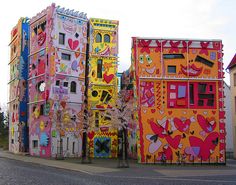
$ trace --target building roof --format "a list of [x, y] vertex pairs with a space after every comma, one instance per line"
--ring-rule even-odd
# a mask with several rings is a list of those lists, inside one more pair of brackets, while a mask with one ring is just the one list
[[235, 66], [236, 64], [236, 53], [230, 63], [226, 69], [229, 69]]

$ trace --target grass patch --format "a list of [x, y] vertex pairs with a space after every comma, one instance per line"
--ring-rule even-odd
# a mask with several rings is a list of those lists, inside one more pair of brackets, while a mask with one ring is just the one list
[[9, 140], [8, 139], [8, 135], [0, 135], [0, 148], [3, 148], [4, 150], [8, 150], [8, 144]]

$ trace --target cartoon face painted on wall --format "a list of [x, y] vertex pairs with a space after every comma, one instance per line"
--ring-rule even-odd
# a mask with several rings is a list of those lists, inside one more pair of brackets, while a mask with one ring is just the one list
[[83, 19], [77, 19], [70, 17], [68, 17], [57, 14], [56, 18], [54, 20], [57, 25], [56, 29], [53, 31], [54, 37], [54, 44], [56, 44], [65, 49], [76, 51], [79, 53], [83, 52], [85, 53], [86, 52], [87, 32], [87, 23], [88, 22]]
[[160, 76], [161, 56], [159, 52], [156, 52], [155, 48], [151, 46], [151, 42], [153, 41], [149, 40], [151, 41], [144, 41], [144, 43], [139, 43], [138, 48], [138, 66], [139, 74], [143, 76]]
[[202, 78], [203, 77], [209, 78], [210, 77], [217, 77], [219, 71], [219, 66], [216, 64], [219, 57], [221, 57], [221, 53], [218, 53], [218, 50], [222, 47], [220, 42], [216, 42], [190, 41], [167, 41], [163, 56], [164, 59], [166, 75], [172, 75], [178, 77]]
[[105, 56], [112, 56], [117, 57], [118, 55], [118, 47], [117, 43], [118, 37], [118, 21], [105, 20], [101, 19], [91, 18], [90, 21], [90, 41], [92, 42], [90, 46], [90, 52], [96, 55]]
[[189, 77], [190, 75], [195, 73], [197, 75], [193, 75], [191, 76], [202, 77], [214, 77], [212, 78], [218, 77], [218, 73], [221, 68], [220, 64], [217, 63], [222, 61], [218, 61], [222, 56], [223, 54], [218, 52], [222, 46], [220, 42], [195, 42], [197, 43], [192, 43], [196, 46], [200, 46], [197, 48], [191, 48], [189, 52], [189, 59], [188, 64], [191, 71], [190, 72]]

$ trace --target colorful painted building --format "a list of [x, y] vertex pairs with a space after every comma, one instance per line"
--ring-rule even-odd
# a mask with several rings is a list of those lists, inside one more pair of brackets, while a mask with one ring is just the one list
[[117, 130], [112, 128], [111, 122], [107, 118], [102, 116], [102, 113], [107, 109], [115, 105], [116, 100], [117, 96], [117, 79], [116, 75], [117, 71], [118, 55], [118, 21], [101, 19], [91, 18], [89, 22], [89, 53], [88, 66], [89, 70], [88, 75], [88, 104], [89, 110], [92, 110], [93, 114], [93, 123], [90, 129], [91, 132], [88, 135], [88, 141], [90, 148], [90, 153], [91, 157], [117, 157]]
[[234, 153], [234, 158], [236, 158], [236, 126], [236, 108], [236, 54], [235, 54], [228, 66], [227, 69], [228, 71], [229, 69], [230, 76], [230, 80], [231, 102], [231, 109], [232, 125], [233, 140], [233, 144], [234, 148], [233, 147]]
[[224, 78], [223, 65], [222, 40], [194, 40], [143, 38], [134, 37], [132, 40], [132, 67], [135, 72], [135, 85], [134, 89], [135, 93], [137, 114], [136, 118], [139, 124], [138, 129], [138, 161], [141, 163], [153, 163], [157, 162], [174, 163], [225, 163], [225, 121], [223, 79]]
[[85, 73], [86, 50], [87, 38], [87, 24], [88, 20], [85, 13], [58, 7], [53, 4], [30, 19], [30, 43], [29, 66], [29, 119], [29, 133], [30, 155], [45, 157], [71, 157], [80, 156], [82, 143], [81, 133], [83, 118], [84, 85]]
[[29, 20], [26, 18], [21, 18], [11, 32], [11, 40], [9, 45], [10, 47], [10, 60], [9, 64], [10, 70], [9, 93], [9, 104], [8, 102], [9, 108], [9, 151], [16, 153], [23, 152], [27, 152], [29, 148], [28, 145], [28, 132], [27, 113], [28, 91], [27, 83], [28, 73], [28, 36]]

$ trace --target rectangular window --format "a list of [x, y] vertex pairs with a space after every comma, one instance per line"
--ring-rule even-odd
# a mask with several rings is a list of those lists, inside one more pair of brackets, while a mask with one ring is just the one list
[[168, 73], [172, 74], [176, 74], [176, 66], [168, 66]]
[[60, 80], [56, 80], [56, 86], [60, 86]]
[[198, 108], [211, 109], [215, 109], [216, 107], [216, 83], [212, 82], [208, 82], [204, 83], [200, 82], [191, 82], [189, 85], [189, 95], [190, 99], [189, 102], [190, 108]]
[[75, 142], [73, 142], [72, 145], [72, 154], [75, 154]]
[[214, 106], [214, 99], [208, 99], [207, 104], [207, 106]]
[[61, 59], [64, 60], [70, 61], [71, 59], [71, 55], [70, 54], [62, 53], [61, 54]]
[[64, 87], [68, 87], [68, 82], [64, 82], [63, 85]]
[[98, 59], [97, 64], [97, 78], [102, 78], [102, 67], [103, 63], [102, 65], [102, 60], [100, 59]]
[[214, 94], [198, 94], [199, 99], [214, 99]]
[[206, 84], [198, 84], [198, 93], [205, 93], [206, 91]]
[[41, 104], [40, 107], [40, 115], [44, 115], [44, 104]]
[[213, 90], [213, 86], [211, 84], [209, 87], [209, 91], [212, 92]]
[[235, 103], [234, 101], [235, 109], [235, 114], [236, 112], [236, 95], [235, 98]]
[[63, 33], [59, 33], [59, 44], [64, 45], [65, 43], [65, 34]]
[[47, 56], [47, 63], [46, 61], [48, 67], [48, 59], [49, 61], [48, 57], [48, 53]]
[[69, 150], [69, 137], [67, 137], [67, 150]]
[[234, 86], [236, 86], [236, 73], [234, 73]]
[[163, 54], [163, 58], [166, 59], [184, 59], [184, 55], [182, 54]]
[[191, 83], [189, 87], [190, 97], [190, 104], [194, 104], [194, 85], [192, 84]]
[[11, 144], [14, 144], [14, 139], [11, 139]]
[[95, 127], [97, 127], [98, 129], [99, 125], [99, 112], [95, 112]]
[[198, 100], [198, 106], [203, 106], [204, 104], [204, 100]]
[[32, 142], [33, 148], [38, 148], [38, 140], [33, 140]]

